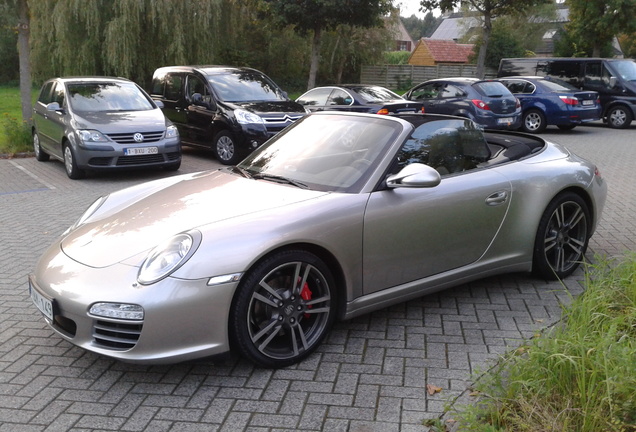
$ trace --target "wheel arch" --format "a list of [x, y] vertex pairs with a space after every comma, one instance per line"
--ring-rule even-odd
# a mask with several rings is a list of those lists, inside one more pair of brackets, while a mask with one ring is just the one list
[[593, 200], [589, 194], [586, 190], [579, 186], [570, 186], [561, 190], [552, 197], [548, 204], [553, 201], [557, 197], [566, 193], [571, 192], [577, 195], [584, 201], [588, 208], [590, 219], [588, 222], [588, 229], [591, 235], [592, 229], [596, 224], [596, 210], [595, 205]]
[[248, 268], [247, 273], [253, 268], [259, 265], [261, 262], [278, 253], [293, 250], [299, 250], [311, 253], [321, 259], [329, 269], [335, 281], [337, 297], [336, 300], [336, 319], [341, 320], [345, 315], [347, 299], [347, 285], [342, 266], [334, 255], [324, 247], [315, 244], [299, 242], [284, 245], [268, 251], [264, 255], [260, 257]]

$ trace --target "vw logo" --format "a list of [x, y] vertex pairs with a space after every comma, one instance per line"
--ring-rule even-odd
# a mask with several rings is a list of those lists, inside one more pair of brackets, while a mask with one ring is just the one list
[[133, 136], [134, 141], [140, 143], [144, 141], [144, 136], [140, 133], [135, 133]]

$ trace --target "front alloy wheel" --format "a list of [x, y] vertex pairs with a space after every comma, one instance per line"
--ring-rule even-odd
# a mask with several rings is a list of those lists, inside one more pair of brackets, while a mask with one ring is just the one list
[[218, 161], [225, 165], [234, 165], [240, 161], [240, 156], [233, 137], [228, 131], [220, 131], [215, 137], [213, 147], [214, 153]]
[[85, 172], [79, 168], [78, 168], [74, 153], [70, 145], [66, 144], [63, 150], [63, 160], [65, 168], [67, 175], [70, 179], [80, 179], [85, 176]]
[[525, 132], [532, 133], [540, 133], [544, 131], [547, 125], [545, 117], [539, 110], [532, 109], [523, 114], [522, 128]]
[[334, 282], [330, 272], [322, 260], [308, 252], [297, 250], [280, 252], [266, 259], [249, 272], [239, 287], [231, 309], [230, 328], [233, 342], [243, 356], [263, 367], [284, 367], [298, 362], [314, 351], [326, 335], [334, 320], [335, 312]]
[[632, 119], [632, 115], [630, 111], [626, 108], [622, 106], [617, 106], [610, 109], [607, 115], [607, 119], [608, 123], [611, 128], [622, 129], [628, 128], [631, 123]]
[[589, 239], [590, 217], [588, 207], [584, 200], [574, 193], [565, 193], [558, 196], [549, 204], [540, 221], [539, 228], [536, 236], [533, 261], [533, 268], [536, 273], [548, 280], [562, 279], [572, 274], [583, 260]]

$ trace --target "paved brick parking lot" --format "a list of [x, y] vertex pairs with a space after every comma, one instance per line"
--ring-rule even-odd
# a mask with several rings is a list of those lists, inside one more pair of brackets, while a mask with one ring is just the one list
[[[50, 331], [28, 297], [26, 277], [45, 248], [74, 221], [95, 198], [110, 191], [166, 175], [162, 172], [141, 172], [116, 175], [98, 174], [77, 182], [66, 178], [61, 162], [42, 163], [29, 159], [0, 160], [0, 313], [0, 432], [121, 430], [126, 431], [248, 431], [285, 430], [366, 432], [371, 431], [427, 431], [421, 420], [440, 416], [448, 402], [469, 400], [467, 393], [472, 374], [486, 369], [497, 360], [497, 356], [560, 318], [560, 303], [581, 292], [582, 271], [562, 283], [546, 283], [523, 273], [489, 278], [337, 324], [318, 352], [298, 366], [279, 370], [262, 370], [243, 360], [232, 358], [214, 362], [209, 360], [165, 366], [141, 366], [122, 363], [80, 350]], [[564, 132], [549, 128], [543, 136], [562, 143], [578, 154], [596, 162], [609, 184], [609, 196], [601, 225], [591, 241], [590, 258], [595, 253], [619, 257], [629, 250], [636, 251], [636, 200], [636, 126], [622, 132], [595, 125]], [[219, 166], [209, 155], [187, 151], [181, 172], [192, 172]], [[438, 394], [429, 395], [426, 390], [427, 383], [443, 388]]]

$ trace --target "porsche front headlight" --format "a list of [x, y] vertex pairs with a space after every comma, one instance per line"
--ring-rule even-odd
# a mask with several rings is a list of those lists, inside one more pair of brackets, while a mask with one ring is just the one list
[[180, 267], [191, 257], [198, 247], [202, 238], [198, 231], [191, 232], [178, 234], [152, 249], [141, 266], [138, 276], [138, 283], [145, 285], [152, 284], [167, 277]]

